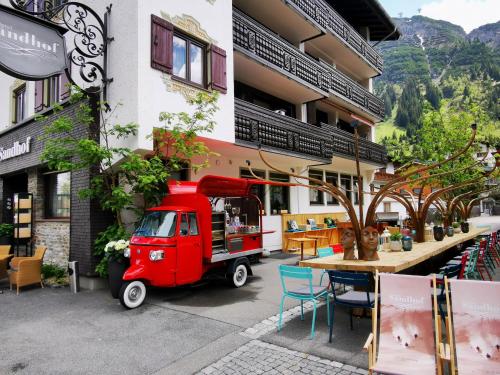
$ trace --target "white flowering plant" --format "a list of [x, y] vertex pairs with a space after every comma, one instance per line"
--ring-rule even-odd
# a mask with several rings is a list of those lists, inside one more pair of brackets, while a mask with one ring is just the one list
[[129, 241], [121, 239], [116, 241], [111, 241], [106, 244], [104, 250], [104, 254], [105, 258], [110, 259], [120, 260], [124, 258], [124, 252], [129, 246]]

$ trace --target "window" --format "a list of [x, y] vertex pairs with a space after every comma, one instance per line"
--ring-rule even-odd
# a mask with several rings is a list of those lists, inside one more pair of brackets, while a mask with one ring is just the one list
[[134, 233], [134, 235], [138, 236], [149, 237], [173, 237], [175, 234], [177, 218], [177, 212], [171, 211], [150, 211], [143, 218], [141, 223]]
[[391, 212], [391, 202], [384, 202], [383, 205], [383, 209], [384, 211], [382, 212]]
[[[270, 196], [271, 212], [273, 214], [280, 214], [280, 210], [285, 210], [289, 211], [289, 186], [275, 186], [269, 185]], [[271, 172], [270, 171], [269, 178], [272, 181], [282, 182], [289, 183], [289, 175]]]
[[[310, 204], [315, 205], [322, 205], [324, 202], [324, 197], [323, 192], [319, 191], [315, 189], [309, 189]], [[309, 177], [324, 181], [323, 180], [323, 171], [319, 170], [309, 170]], [[318, 185], [310, 181], [309, 184], [313, 186]]]
[[59, 76], [54, 76], [56, 77], [52, 77], [47, 80], [47, 105], [50, 107], [54, 103], [59, 101], [60, 95], [60, 87]]
[[421, 193], [422, 189], [420, 188], [413, 188], [412, 190], [415, 195], [419, 195]]
[[[222, 93], [227, 93], [226, 51], [221, 48], [212, 44], [207, 49], [207, 44], [188, 35], [163, 18], [151, 14], [151, 67], [166, 73], [184, 82], [203, 88], [207, 88], [209, 81], [211, 89], [216, 90]], [[208, 65], [208, 59], [210, 59], [210, 65]]]
[[347, 175], [341, 175], [340, 178], [341, 187], [344, 192], [349, 200], [352, 200], [351, 192], [352, 188], [351, 180], [351, 176]]
[[[338, 174], [336, 173], [329, 172], [325, 172], [325, 181], [337, 187], [338, 187]], [[330, 194], [326, 194], [326, 201], [328, 205], [339, 205], [339, 201], [335, 198]]]
[[22, 85], [22, 86], [15, 90], [14, 93], [14, 123], [18, 123], [25, 119], [26, 115], [26, 85]]
[[173, 42], [173, 75], [176, 77], [193, 84], [200, 86], [205, 87], [205, 61], [206, 49], [205, 45], [183, 34], [174, 31]]
[[199, 234], [198, 229], [196, 215], [196, 213], [188, 213], [189, 223], [189, 234], [193, 236], [197, 235]]
[[56, 173], [48, 174], [45, 181], [46, 183], [46, 218], [69, 218], [70, 214], [71, 178], [71, 172], [65, 172], [63, 173]]
[[[265, 185], [253, 185], [251, 190], [252, 194], [256, 195], [259, 199], [261, 201], [262, 205], [264, 205], [265, 199]], [[245, 168], [240, 169], [240, 177], [243, 178], [251, 179], [255, 179], [255, 177], [249, 172], [251, 171]], [[265, 178], [265, 171], [252, 169], [252, 170], [257, 177], [261, 178]]]
[[328, 117], [328, 113], [325, 112], [320, 110], [316, 110], [316, 124], [319, 125], [322, 123], [328, 124], [329, 119]]

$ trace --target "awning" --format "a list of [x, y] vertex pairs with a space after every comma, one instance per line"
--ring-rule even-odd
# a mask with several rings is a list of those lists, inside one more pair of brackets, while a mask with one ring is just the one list
[[168, 181], [168, 187], [170, 194], [188, 194], [199, 193], [207, 196], [218, 197], [245, 197], [250, 195], [252, 186], [257, 185], [290, 186], [296, 186], [296, 184], [252, 179], [233, 178], [223, 176], [207, 175], [202, 178], [197, 182], [178, 181], [172, 180]]

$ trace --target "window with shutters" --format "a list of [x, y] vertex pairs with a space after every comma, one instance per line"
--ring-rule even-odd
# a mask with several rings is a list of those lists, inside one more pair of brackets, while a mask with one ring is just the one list
[[50, 107], [55, 103], [64, 101], [70, 97], [70, 89], [69, 80], [64, 72], [59, 75], [43, 80], [35, 82], [35, 112], [39, 112]]
[[26, 116], [26, 86], [24, 83], [23, 85], [16, 89], [13, 94], [14, 98], [14, 114], [13, 121], [14, 123], [18, 123], [24, 120]]
[[206, 86], [206, 46], [200, 42], [195, 40], [184, 34], [174, 30], [173, 43], [173, 64], [172, 73], [174, 77], [195, 85], [205, 88]]
[[166, 20], [151, 14], [151, 67], [172, 75], [173, 79], [204, 89], [210, 88], [226, 94], [227, 88], [226, 65], [226, 51], [217, 46], [209, 44], [186, 33]]

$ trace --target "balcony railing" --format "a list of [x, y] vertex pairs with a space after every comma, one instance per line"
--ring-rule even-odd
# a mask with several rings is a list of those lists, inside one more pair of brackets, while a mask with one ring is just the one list
[[235, 99], [235, 131], [236, 139], [240, 142], [277, 150], [281, 151], [287, 154], [294, 155], [301, 157], [306, 156], [312, 157], [315, 159], [327, 160], [331, 159], [333, 152], [330, 132], [324, 130], [323, 127], [315, 127], [313, 132], [309, 129], [310, 125], [284, 115], [282, 115], [239, 99]]
[[[237, 142], [256, 147], [261, 146], [265, 149], [272, 149], [293, 156], [304, 157], [304, 156], [318, 160], [327, 161], [331, 160], [332, 156], [336, 155], [353, 159], [355, 155], [354, 140], [353, 135], [327, 124], [313, 125], [274, 112], [239, 99], [235, 99], [235, 131]], [[362, 161], [379, 164], [386, 164], [387, 158], [385, 148], [367, 140], [360, 139], [360, 157]]]
[[290, 4], [308, 17], [316, 23], [323, 29], [328, 31], [348, 45], [368, 63], [381, 73], [383, 69], [383, 59], [379, 53], [346, 21], [328, 4], [321, 0], [285, 0]]
[[330, 65], [317, 61], [266, 28], [237, 9], [233, 9], [233, 41], [235, 50], [253, 58], [262, 63], [326, 96], [331, 93], [357, 106], [381, 120], [384, 116], [384, 108], [383, 101], [372, 94], [363, 87], [347, 76]]
[[[355, 158], [355, 144], [354, 135], [350, 133], [340, 129], [332, 127], [331, 131], [333, 139], [333, 150], [337, 155], [345, 157]], [[367, 140], [361, 138], [359, 141], [359, 154], [360, 160], [363, 160], [380, 164], [387, 164], [388, 161], [385, 147]], [[325, 127], [329, 125], [321, 124]]]

